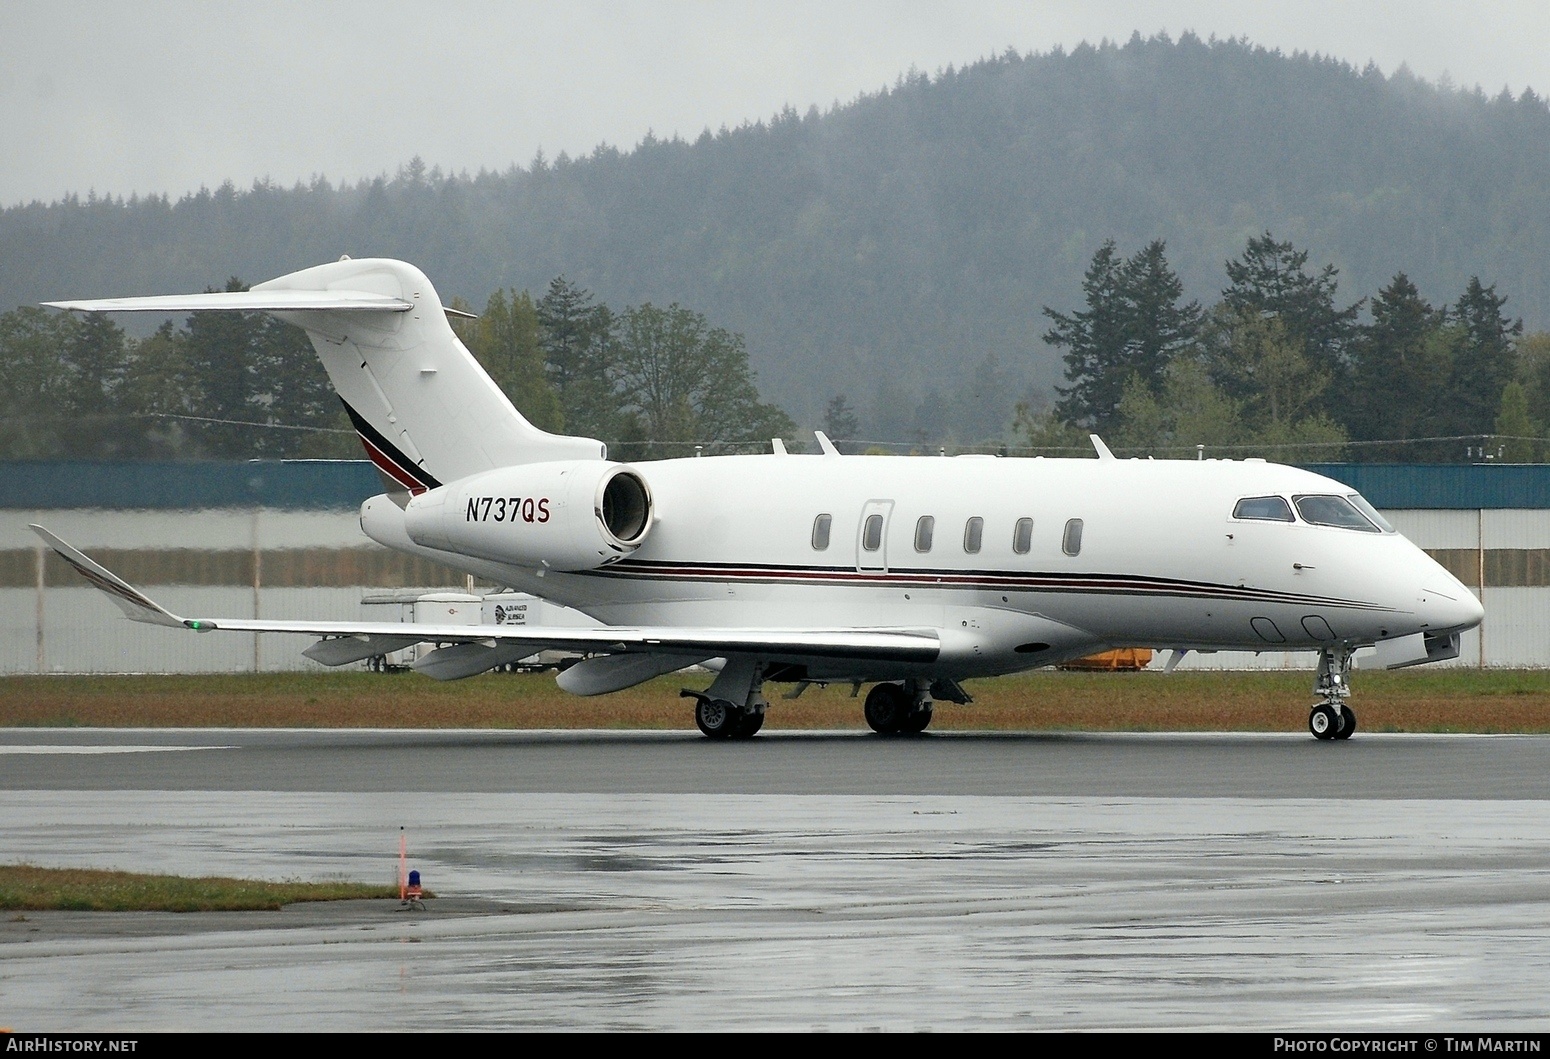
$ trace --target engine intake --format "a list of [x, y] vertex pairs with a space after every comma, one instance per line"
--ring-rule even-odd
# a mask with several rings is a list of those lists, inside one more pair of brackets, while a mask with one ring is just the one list
[[471, 476], [414, 497], [404, 510], [404, 529], [412, 541], [423, 546], [521, 566], [568, 571], [592, 569], [628, 556], [647, 538], [654, 518], [650, 488], [638, 471], [625, 465], [595, 461], [568, 461], [508, 467]]

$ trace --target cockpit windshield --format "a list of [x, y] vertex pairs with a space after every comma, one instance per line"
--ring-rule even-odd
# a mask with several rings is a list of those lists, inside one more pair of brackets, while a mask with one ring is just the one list
[[1347, 499], [1371, 521], [1375, 523], [1383, 532], [1390, 533], [1397, 532], [1393, 526], [1367, 501], [1360, 494], [1348, 494]]
[[[1382, 532], [1379, 525], [1370, 518], [1349, 499], [1345, 496], [1331, 495], [1298, 495], [1293, 498], [1299, 515], [1310, 524], [1355, 530], [1363, 532]], [[1370, 506], [1363, 500], [1361, 505], [1371, 511]], [[1362, 498], [1352, 495], [1356, 501]]]

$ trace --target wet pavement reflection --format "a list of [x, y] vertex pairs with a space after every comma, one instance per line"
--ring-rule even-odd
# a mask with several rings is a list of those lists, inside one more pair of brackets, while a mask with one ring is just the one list
[[277, 913], [198, 915], [4, 914], [0, 927], [0, 1023], [20, 1030], [261, 1029], [1039, 1029], [1163, 1027], [1292, 1030], [1545, 1028], [1550, 1022], [1550, 821], [1545, 801], [555, 793], [376, 793], [0, 790], [0, 860], [279, 879], [393, 879], [401, 825], [426, 886], [441, 895], [423, 912], [398, 912], [396, 902], [292, 907]]

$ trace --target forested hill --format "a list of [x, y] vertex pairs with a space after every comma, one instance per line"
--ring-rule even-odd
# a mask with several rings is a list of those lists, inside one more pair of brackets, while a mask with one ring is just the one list
[[1330, 60], [1187, 36], [992, 59], [933, 76], [919, 75], [825, 112], [813, 109], [689, 140], [659, 140], [475, 176], [446, 176], [415, 161], [392, 178], [346, 185], [223, 187], [174, 200], [80, 198], [8, 208], [0, 216], [0, 310], [48, 298], [198, 290], [237, 275], [250, 283], [345, 254], [399, 256], [421, 265], [443, 293], [481, 306], [495, 288], [540, 290], [559, 273], [613, 305], [678, 302], [745, 336], [763, 394], [814, 425], [833, 394], [848, 394], [867, 436], [982, 437], [1000, 432], [1017, 397], [1059, 381], [1060, 357], [1043, 343], [1045, 306], [1075, 306], [1092, 253], [1110, 237], [1125, 254], [1161, 237], [1190, 297], [1211, 303], [1225, 284], [1223, 263], [1266, 229], [1337, 268], [1345, 302], [1371, 296], [1401, 270], [1436, 304], [1452, 300], [1474, 274], [1510, 298], [1506, 309], [1536, 329], [1550, 322], [1550, 112], [1539, 97], [1481, 94]]

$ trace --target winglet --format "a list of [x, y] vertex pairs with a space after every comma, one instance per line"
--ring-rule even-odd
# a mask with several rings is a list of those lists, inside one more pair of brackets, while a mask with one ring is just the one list
[[36, 533], [65, 561], [95, 587], [108, 594], [130, 620], [176, 628], [192, 627], [183, 619], [173, 614], [115, 575], [46, 529], [36, 524], [30, 524], [30, 528]]
[[1090, 439], [1094, 446], [1100, 460], [1112, 460], [1117, 459], [1098, 434], [1094, 433], [1090, 435]]
[[819, 429], [814, 431], [818, 444], [824, 456], [839, 456], [842, 454], [824, 432]]

